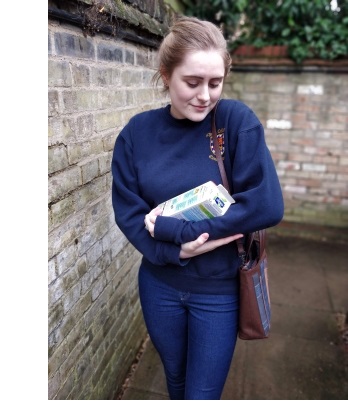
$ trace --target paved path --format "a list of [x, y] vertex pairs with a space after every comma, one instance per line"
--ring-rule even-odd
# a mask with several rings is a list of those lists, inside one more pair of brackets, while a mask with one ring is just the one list
[[[344, 322], [348, 308], [348, 243], [335, 244], [331, 241], [322, 241], [275, 235], [270, 234], [268, 238], [267, 247], [269, 262], [270, 290], [272, 305], [272, 327], [270, 339], [255, 341], [246, 341], [238, 340], [234, 357], [222, 397], [223, 400], [348, 400], [348, 330]], [[121, 398], [123, 400], [168, 400], [163, 370], [158, 355], [149, 339], [144, 345], [144, 350]]]

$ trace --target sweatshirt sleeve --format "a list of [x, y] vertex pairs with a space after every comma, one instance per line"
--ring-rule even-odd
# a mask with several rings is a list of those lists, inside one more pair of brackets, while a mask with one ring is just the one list
[[247, 233], [277, 225], [283, 217], [284, 209], [283, 198], [281, 188], [273, 160], [265, 141], [263, 125], [257, 120], [256, 115], [252, 115], [250, 128], [238, 131], [235, 153], [232, 163], [232, 171], [229, 180], [235, 204], [231, 205], [225, 215], [211, 219], [196, 222], [180, 220], [170, 217], [157, 216], [155, 227], [155, 238], [160, 240], [173, 242], [179, 244], [194, 240], [202, 233], [207, 232], [210, 239], [216, 239], [239, 233]]
[[137, 177], [133, 165], [131, 144], [125, 139], [121, 132], [117, 138], [115, 144], [112, 161], [112, 201], [116, 223], [125, 236], [140, 253], [153, 264], [158, 265], [174, 264], [179, 265], [183, 265], [188, 262], [180, 260], [179, 255], [181, 247], [177, 244], [156, 240], [144, 229], [144, 220], [145, 216], [151, 209], [149, 205], [141, 198], [137, 181]]

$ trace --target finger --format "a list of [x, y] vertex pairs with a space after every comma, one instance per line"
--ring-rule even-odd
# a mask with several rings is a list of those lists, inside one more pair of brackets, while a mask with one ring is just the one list
[[160, 215], [162, 213], [163, 209], [161, 206], [157, 206], [153, 211], [156, 216]]
[[151, 222], [149, 216], [149, 214], [148, 214], [146, 215], [145, 216], [144, 221], [145, 229], [149, 230], [151, 226]]
[[196, 249], [203, 245], [209, 238], [209, 234], [207, 233], [203, 233], [194, 241], [193, 242], [193, 247]]
[[157, 206], [157, 207], [152, 209], [149, 213], [150, 214], [157, 214], [157, 213], [162, 211], [162, 207], [161, 206]]
[[157, 216], [158, 215], [149, 214], [149, 219], [151, 223], [155, 224], [155, 223]]
[[222, 238], [219, 240], [217, 241], [220, 241], [220, 244], [227, 244], [236, 240], [244, 236], [242, 235], [244, 234], [235, 234], [237, 235], [233, 235], [228, 237]]

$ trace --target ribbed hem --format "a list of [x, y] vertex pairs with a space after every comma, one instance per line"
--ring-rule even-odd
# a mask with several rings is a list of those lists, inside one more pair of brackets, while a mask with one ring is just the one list
[[143, 257], [142, 265], [153, 275], [159, 280], [171, 286], [179, 291], [200, 294], [213, 294], [217, 295], [230, 294], [239, 294], [239, 277], [231, 278], [223, 278], [219, 279], [215, 278], [207, 278], [191, 276], [181, 273], [177, 270], [173, 271], [170, 267], [156, 266], [152, 264]]

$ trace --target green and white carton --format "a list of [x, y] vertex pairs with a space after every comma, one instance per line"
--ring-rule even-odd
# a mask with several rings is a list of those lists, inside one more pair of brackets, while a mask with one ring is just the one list
[[224, 215], [228, 209], [235, 201], [221, 184], [217, 185], [211, 181], [208, 182], [181, 194], [159, 205], [163, 208], [161, 216], [168, 216], [189, 221], [197, 221], [205, 219], [210, 219], [215, 217]]

